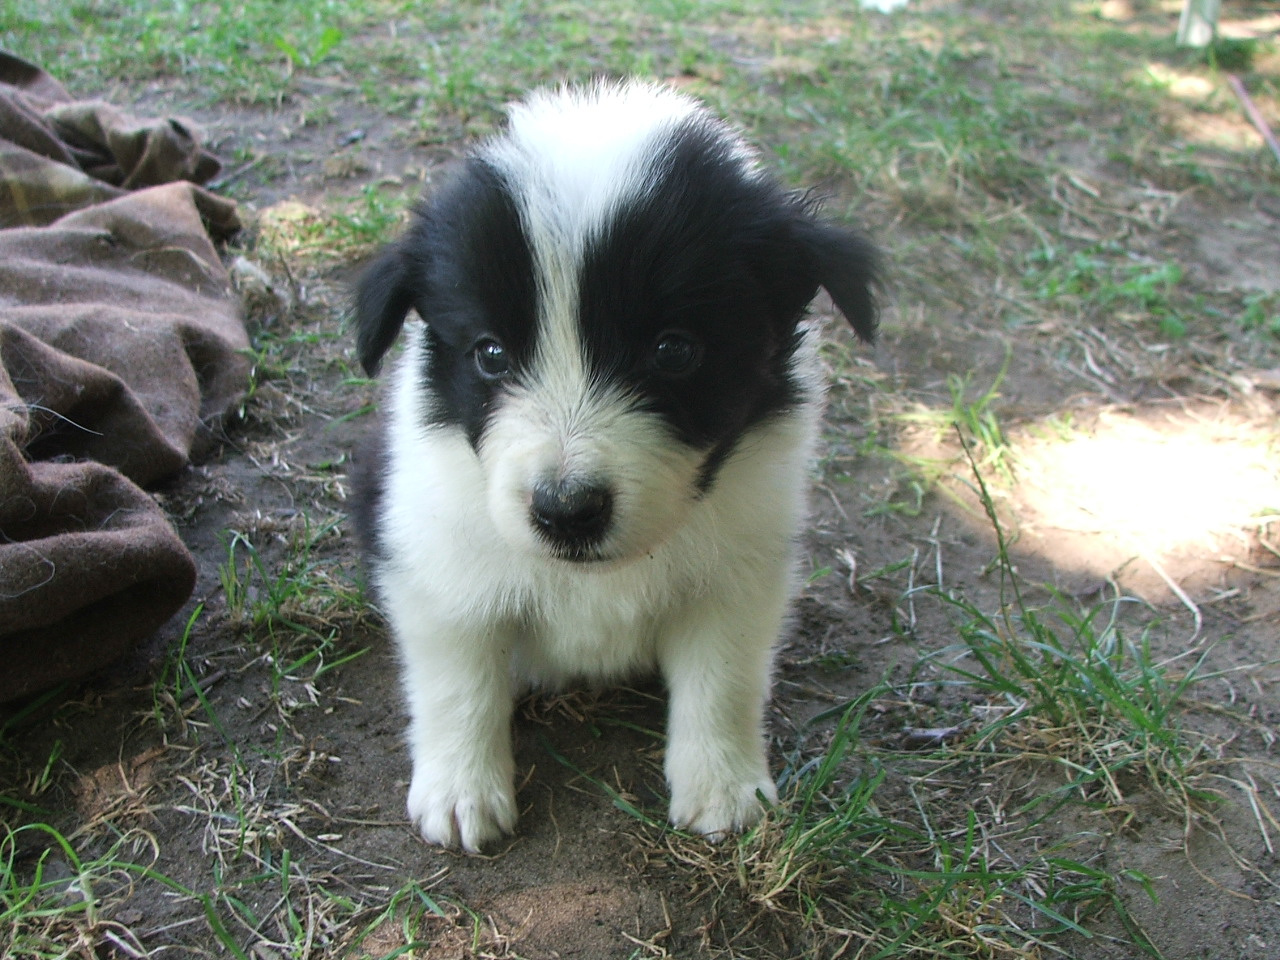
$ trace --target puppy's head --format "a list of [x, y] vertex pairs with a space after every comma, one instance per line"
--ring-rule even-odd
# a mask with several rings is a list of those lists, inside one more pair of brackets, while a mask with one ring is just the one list
[[416, 351], [423, 426], [456, 431], [470, 443], [483, 467], [489, 515], [517, 548], [568, 562], [619, 561], [643, 555], [667, 538], [714, 485], [724, 463], [754, 426], [814, 399], [796, 359], [805, 309], [820, 286], [826, 289], [859, 336], [870, 341], [874, 332], [873, 251], [861, 237], [816, 219], [811, 205], [767, 176], [739, 136], [691, 100], [667, 89], [635, 83], [535, 94], [512, 108], [507, 132], [477, 149], [419, 211], [408, 231], [369, 267], [358, 288], [356, 319], [359, 358], [372, 374], [412, 309], [424, 320], [422, 349]]

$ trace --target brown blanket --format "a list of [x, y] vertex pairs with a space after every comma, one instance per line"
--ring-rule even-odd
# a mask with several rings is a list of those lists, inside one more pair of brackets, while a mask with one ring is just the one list
[[210, 237], [225, 238], [239, 227], [234, 205], [192, 184], [215, 175], [219, 164], [201, 145], [190, 124], [177, 120], [139, 121], [105, 104], [75, 102], [57, 82], [36, 67], [0, 52], [0, 498], [0, 700], [22, 696], [106, 665], [152, 633], [182, 606], [194, 586], [195, 564], [156, 502], [140, 488], [174, 474], [206, 446], [247, 385], [248, 341], [234, 293]]

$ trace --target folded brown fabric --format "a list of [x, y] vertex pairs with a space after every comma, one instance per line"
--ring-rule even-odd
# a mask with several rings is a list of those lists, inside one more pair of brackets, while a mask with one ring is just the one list
[[0, 50], [0, 226], [49, 223], [66, 212], [121, 195], [127, 190], [184, 180], [199, 184], [212, 180], [220, 170], [219, 160], [202, 146], [196, 125], [185, 119], [140, 120], [104, 102], [74, 100], [56, 80], [39, 68]]
[[114, 470], [95, 463], [38, 463], [25, 470], [19, 453], [8, 438], [0, 440], [0, 524], [6, 541], [0, 545], [0, 621], [0, 701], [32, 694], [64, 680], [78, 678], [114, 662], [151, 634], [180, 609], [194, 587], [196, 571], [192, 558], [153, 499]]
[[47, 73], [0, 52], [0, 226], [0, 323], [0, 700], [20, 696], [102, 667], [145, 638], [182, 606], [194, 585], [195, 564], [155, 501], [139, 487], [170, 476], [205, 450], [248, 383], [248, 340], [234, 292], [212, 241], [239, 229], [235, 206], [188, 181], [213, 175], [218, 166], [186, 121], [137, 121], [105, 104], [75, 103]]

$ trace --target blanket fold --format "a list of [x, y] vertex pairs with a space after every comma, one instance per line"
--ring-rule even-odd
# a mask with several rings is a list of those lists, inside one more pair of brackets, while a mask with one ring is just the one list
[[218, 161], [202, 147], [195, 126], [184, 120], [139, 121], [106, 104], [75, 102], [48, 73], [0, 52], [0, 453], [0, 700], [22, 696], [105, 666], [151, 634], [183, 605], [194, 586], [195, 564], [157, 503], [140, 487], [162, 481], [208, 450], [224, 418], [233, 411], [247, 385], [249, 343], [234, 291], [214, 245], [240, 228], [235, 205], [195, 185], [217, 173]]

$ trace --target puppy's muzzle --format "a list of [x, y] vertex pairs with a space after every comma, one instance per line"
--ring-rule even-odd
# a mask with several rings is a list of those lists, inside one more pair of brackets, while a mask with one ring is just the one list
[[599, 559], [598, 549], [608, 531], [613, 514], [613, 492], [606, 486], [593, 480], [568, 478], [538, 483], [533, 487], [530, 504], [530, 517], [536, 531], [564, 559], [585, 561]]

